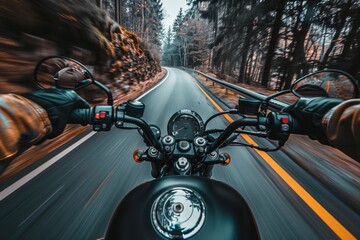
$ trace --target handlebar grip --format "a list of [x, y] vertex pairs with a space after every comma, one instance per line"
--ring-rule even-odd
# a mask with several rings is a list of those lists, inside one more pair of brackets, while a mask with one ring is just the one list
[[301, 127], [301, 125], [299, 121], [296, 117], [292, 116], [292, 128], [291, 133], [298, 134], [302, 134], [306, 135], [307, 134], [303, 133], [303, 131]]
[[72, 111], [68, 120], [68, 123], [71, 124], [80, 124], [84, 126], [85, 126], [92, 123], [91, 112], [92, 114], [92, 108], [87, 108], [89, 109], [76, 109]]

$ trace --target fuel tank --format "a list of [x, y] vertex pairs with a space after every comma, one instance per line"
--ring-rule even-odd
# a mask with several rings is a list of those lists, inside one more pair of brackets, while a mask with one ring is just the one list
[[191, 176], [169, 176], [147, 182], [133, 189], [121, 202], [115, 212], [109, 225], [105, 239], [195, 239], [214, 239], [218, 240], [239, 239], [259, 239], [256, 222], [250, 209], [245, 201], [238, 192], [228, 185], [218, 181], [201, 177]]

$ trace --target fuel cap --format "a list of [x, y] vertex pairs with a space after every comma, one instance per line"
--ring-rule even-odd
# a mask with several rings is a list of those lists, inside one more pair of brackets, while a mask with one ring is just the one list
[[153, 204], [151, 216], [153, 224], [158, 233], [167, 238], [172, 239], [186, 239], [195, 235], [200, 230], [204, 223], [205, 217], [205, 206], [201, 197], [193, 191], [189, 189], [180, 187], [169, 190], [158, 197]]

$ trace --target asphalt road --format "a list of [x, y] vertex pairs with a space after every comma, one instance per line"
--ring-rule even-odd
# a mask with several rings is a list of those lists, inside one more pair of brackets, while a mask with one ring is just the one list
[[[112, 213], [123, 197], [136, 186], [145, 181], [151, 180], [149, 163], [136, 164], [132, 159], [132, 153], [135, 149], [146, 148], [137, 131], [113, 129], [109, 132], [96, 133], [44, 171], [5, 198], [0, 203], [0, 239], [95, 239], [103, 237]], [[215, 166], [213, 178], [227, 183], [240, 192], [252, 209], [259, 227], [262, 239], [338, 239], [339, 235], [305, 202], [301, 196], [294, 192], [264, 160], [260, 155], [253, 150], [242, 147], [229, 147], [223, 150], [232, 156], [232, 163], [228, 167]], [[188, 74], [178, 69], [169, 69], [169, 76], [161, 85], [141, 99], [146, 105], [144, 118], [149, 122], [158, 125], [165, 134], [168, 119], [178, 110], [187, 108], [196, 111], [205, 119], [218, 111], [203, 93]], [[360, 238], [360, 215], [343, 202], [328, 189], [295, 163], [282, 151], [268, 154], [330, 214], [342, 226], [355, 237]], [[229, 122], [221, 117], [213, 121], [212, 127], [223, 127]], [[46, 157], [42, 163], [69, 147], [72, 142]], [[0, 186], [2, 190], [12, 183], [7, 183]], [[271, 144], [260, 139], [261, 144]]]

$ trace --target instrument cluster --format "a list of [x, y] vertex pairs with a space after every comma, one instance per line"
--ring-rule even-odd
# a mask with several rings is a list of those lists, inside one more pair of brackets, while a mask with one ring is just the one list
[[167, 130], [168, 130], [168, 134], [174, 136], [175, 140], [180, 140], [193, 141], [193, 139], [204, 134], [204, 123], [200, 116], [195, 112], [191, 110], [185, 109], [177, 112], [169, 119]]

